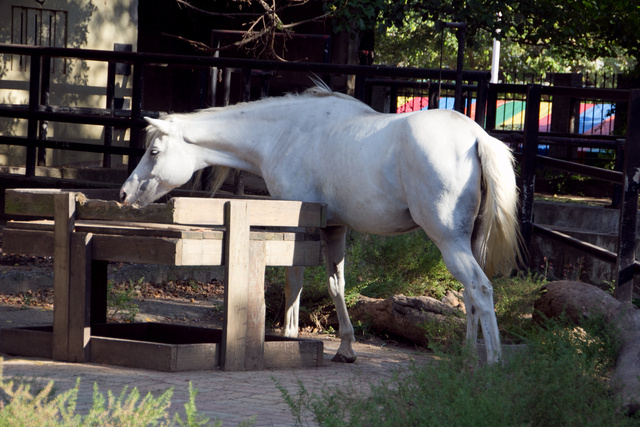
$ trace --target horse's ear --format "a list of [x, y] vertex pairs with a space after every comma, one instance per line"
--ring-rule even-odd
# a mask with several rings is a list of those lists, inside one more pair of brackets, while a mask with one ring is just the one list
[[173, 128], [173, 124], [170, 122], [164, 120], [151, 118], [149, 117], [144, 117], [144, 120], [152, 126], [156, 128], [161, 132], [167, 134], [173, 133], [172, 132]]

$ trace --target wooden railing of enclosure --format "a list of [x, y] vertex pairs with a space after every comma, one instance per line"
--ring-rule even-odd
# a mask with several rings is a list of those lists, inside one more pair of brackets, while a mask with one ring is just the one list
[[[130, 155], [129, 169], [133, 169], [143, 149], [139, 131], [145, 126], [143, 116], [157, 116], [157, 112], [143, 110], [143, 90], [144, 68], [149, 66], [201, 68], [206, 69], [213, 67], [221, 69], [232, 68], [242, 70], [243, 91], [242, 100], [249, 101], [252, 70], [301, 72], [310, 76], [343, 75], [356, 76], [355, 96], [362, 100], [367, 98], [366, 89], [371, 87], [365, 80], [373, 78], [410, 79], [440, 79], [455, 80], [457, 75], [455, 70], [437, 70], [375, 66], [340, 65], [334, 64], [255, 60], [160, 54], [45, 47], [0, 44], [0, 54], [21, 55], [30, 57], [29, 86], [29, 105], [0, 105], [0, 116], [24, 119], [28, 120], [28, 137], [0, 136], [0, 144], [26, 146], [26, 176], [35, 176], [38, 149], [60, 149], [103, 153], [105, 160], [102, 164], [107, 168], [109, 154]], [[115, 63], [131, 64], [133, 69], [132, 78], [131, 110], [119, 110], [114, 108], [113, 103], [106, 108], [61, 108], [47, 104], [49, 88], [51, 80], [50, 64], [52, 58], [70, 58], [108, 62], [112, 68]], [[130, 147], [114, 147], [107, 141], [102, 145], [62, 141], [42, 140], [38, 138], [39, 123], [52, 121], [120, 127], [131, 130]], [[461, 74], [464, 81], [477, 83], [477, 96], [483, 100], [485, 96], [489, 73], [480, 71], [466, 71]], [[104, 89], [108, 99], [114, 88], [109, 86]], [[479, 123], [484, 123], [484, 114], [475, 117]]]
[[[640, 264], [635, 259], [636, 224], [638, 207], [638, 192], [640, 185], [640, 125], [640, 90], [632, 90], [590, 89], [533, 85], [526, 86], [514, 85], [491, 85], [487, 115], [487, 123], [495, 123], [495, 95], [498, 91], [521, 92], [526, 93], [526, 103], [524, 133], [518, 134], [487, 129], [494, 135], [504, 140], [516, 141], [516, 146], [522, 146], [518, 156], [521, 166], [521, 225], [525, 242], [529, 248], [533, 233], [553, 239], [580, 250], [586, 254], [616, 265], [616, 297], [622, 301], [631, 301], [633, 290], [633, 275], [640, 273]], [[619, 204], [620, 216], [618, 239], [618, 254], [612, 252], [534, 223], [533, 218], [533, 207], [535, 188], [535, 171], [538, 166], [544, 166], [582, 175], [618, 185], [623, 191]], [[539, 132], [540, 101], [542, 95], [560, 95], [598, 99], [605, 99], [619, 104], [629, 102], [626, 138], [622, 144], [619, 136], [590, 138], [579, 135], [570, 136]], [[620, 166], [620, 171], [604, 169], [548, 157], [537, 155], [539, 144], [565, 144], [579, 146], [598, 146], [604, 148], [617, 148], [618, 156], [624, 159], [617, 162]]]

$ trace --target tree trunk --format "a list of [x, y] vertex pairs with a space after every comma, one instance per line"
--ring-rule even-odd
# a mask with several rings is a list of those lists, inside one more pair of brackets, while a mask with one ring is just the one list
[[353, 321], [361, 321], [376, 331], [395, 335], [404, 338], [422, 346], [426, 346], [435, 339], [451, 338], [450, 334], [461, 334], [466, 324], [466, 320], [461, 312], [444, 303], [429, 297], [407, 297], [403, 295], [396, 295], [386, 300], [376, 299], [360, 296], [360, 300], [350, 310], [350, 314]]
[[534, 320], [540, 320], [540, 313], [548, 318], [558, 317], [564, 314], [567, 318], [577, 325], [581, 324], [583, 320], [597, 316], [603, 316], [605, 321], [620, 331], [622, 344], [617, 358], [615, 370], [611, 380], [614, 387], [619, 390], [626, 410], [631, 413], [637, 412], [640, 408], [640, 310], [631, 303], [624, 303], [619, 301], [599, 288], [581, 282], [565, 281], [559, 281], [547, 284], [542, 288], [543, 294], [534, 304]]

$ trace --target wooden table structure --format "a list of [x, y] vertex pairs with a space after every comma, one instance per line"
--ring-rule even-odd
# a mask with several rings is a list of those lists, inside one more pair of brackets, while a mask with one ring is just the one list
[[[21, 189], [6, 191], [5, 212], [11, 215], [24, 215], [41, 218], [27, 221], [9, 221], [3, 232], [3, 253], [54, 256], [54, 318], [52, 327], [3, 329], [0, 333], [0, 351], [27, 356], [49, 357], [56, 360], [79, 362], [89, 361], [171, 371], [221, 368], [225, 370], [257, 370], [270, 367], [320, 366], [322, 362], [322, 342], [265, 337], [264, 266], [318, 265], [322, 263], [319, 233], [283, 231], [272, 227], [316, 228], [326, 226], [325, 206], [321, 204], [261, 199], [174, 198], [169, 201], [138, 208], [107, 200], [118, 196], [98, 190], [77, 191]], [[226, 265], [223, 331], [158, 324], [107, 324], [107, 267], [109, 262], [122, 262], [184, 266]]]

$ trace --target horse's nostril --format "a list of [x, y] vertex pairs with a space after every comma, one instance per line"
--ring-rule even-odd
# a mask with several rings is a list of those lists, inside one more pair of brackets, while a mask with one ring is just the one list
[[123, 204], [125, 202], [127, 195], [125, 191], [121, 191], [120, 194], [120, 200]]

